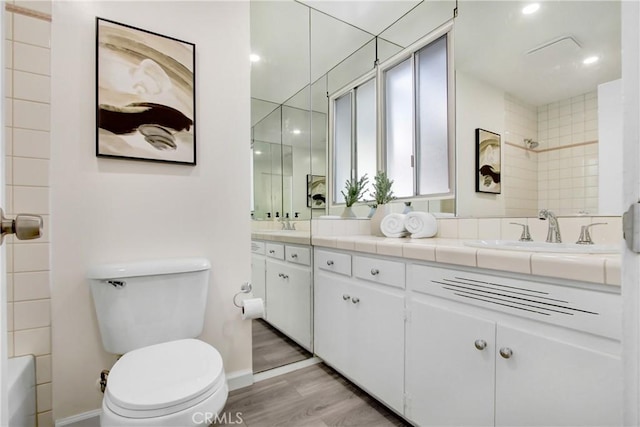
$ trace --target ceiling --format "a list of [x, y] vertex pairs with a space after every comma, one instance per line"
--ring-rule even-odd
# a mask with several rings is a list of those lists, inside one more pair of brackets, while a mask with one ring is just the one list
[[[541, 8], [532, 15], [522, 15], [521, 8], [531, 2], [459, 0], [454, 33], [455, 69], [498, 87], [532, 105], [541, 105], [594, 90], [598, 84], [620, 77], [620, 3], [616, 1], [540, 1]], [[288, 1], [251, 1], [251, 35], [252, 51], [263, 58], [252, 66], [252, 97], [257, 100], [270, 101], [274, 106], [261, 101], [263, 113], [285, 102], [295, 94], [309, 105], [309, 95], [299, 96], [302, 88], [329, 72], [329, 78], [323, 84], [329, 92], [357, 77], [362, 70], [372, 69], [375, 52], [374, 36], [379, 36], [378, 59], [383, 60], [424, 36], [425, 29], [434, 28], [452, 18], [455, 0], [339, 1], [292, 0]], [[600, 61], [588, 67], [581, 61], [588, 55], [599, 55]], [[550, 45], [527, 55], [530, 50], [546, 44]]]

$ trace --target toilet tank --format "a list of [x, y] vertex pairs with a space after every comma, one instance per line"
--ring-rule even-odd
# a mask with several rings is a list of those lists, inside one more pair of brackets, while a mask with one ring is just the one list
[[210, 264], [208, 260], [200, 258], [144, 261], [129, 263], [97, 265], [90, 268], [87, 275], [92, 294], [103, 345], [106, 351], [116, 354], [123, 354], [132, 350], [154, 344], [187, 338], [194, 338], [200, 335], [203, 328], [210, 270]]

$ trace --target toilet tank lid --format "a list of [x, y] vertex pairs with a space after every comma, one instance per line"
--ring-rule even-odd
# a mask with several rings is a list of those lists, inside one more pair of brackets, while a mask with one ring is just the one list
[[126, 263], [122, 263], [104, 264], [92, 266], [88, 269], [87, 278], [92, 279], [109, 279], [158, 275], [171, 274], [209, 270], [211, 266], [210, 262], [204, 258], [181, 258], [179, 259], [166, 259], [142, 261]]

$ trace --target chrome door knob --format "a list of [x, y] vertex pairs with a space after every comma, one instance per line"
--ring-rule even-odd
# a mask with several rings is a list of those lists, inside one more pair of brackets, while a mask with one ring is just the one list
[[475, 348], [479, 350], [483, 350], [486, 348], [487, 344], [485, 340], [479, 339], [474, 342], [474, 344]]
[[499, 354], [505, 359], [508, 359], [512, 357], [513, 353], [513, 351], [509, 348], [502, 348], [499, 350]]
[[10, 234], [15, 234], [18, 240], [28, 240], [42, 237], [43, 223], [42, 217], [38, 215], [26, 214], [18, 214], [15, 219], [9, 219], [4, 217], [4, 212], [0, 208], [1, 233], [0, 241], [0, 245], [5, 235]]

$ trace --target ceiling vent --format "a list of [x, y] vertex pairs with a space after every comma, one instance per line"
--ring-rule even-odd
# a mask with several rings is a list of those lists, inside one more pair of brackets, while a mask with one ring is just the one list
[[581, 48], [581, 44], [572, 36], [562, 36], [544, 43], [527, 51], [526, 54], [529, 55], [538, 53], [542, 53], [547, 54], [552, 53], [549, 51], [555, 51], [552, 55], [562, 52], [568, 53], [569, 52], [575, 52]]

